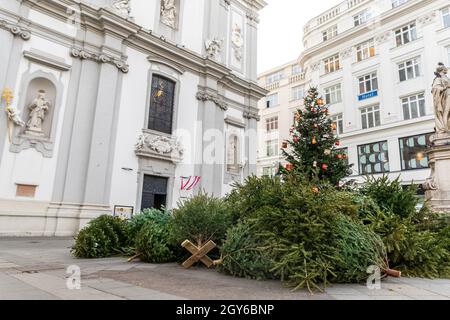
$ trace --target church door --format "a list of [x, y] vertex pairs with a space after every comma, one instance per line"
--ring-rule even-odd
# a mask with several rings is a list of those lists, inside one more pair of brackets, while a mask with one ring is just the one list
[[167, 206], [167, 194], [168, 180], [167, 178], [145, 175], [144, 178], [142, 193], [141, 210], [154, 208], [159, 209], [163, 207]]

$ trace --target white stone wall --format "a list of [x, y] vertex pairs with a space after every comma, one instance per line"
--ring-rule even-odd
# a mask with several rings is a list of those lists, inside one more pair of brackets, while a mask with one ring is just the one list
[[[29, 37], [14, 35], [7, 25], [0, 24], [0, 38], [7, 48], [0, 54], [12, 66], [0, 67], [0, 86], [10, 86], [15, 96], [13, 105], [21, 111], [25, 108], [26, 82], [34, 72], [50, 77], [57, 87], [57, 95], [50, 105], [58, 110], [52, 118], [53, 127], [46, 146], [51, 145], [51, 149], [44, 151], [39, 143], [28, 148], [15, 141], [19, 131], [15, 128], [12, 145], [2, 135], [0, 145], [0, 235], [71, 236], [92, 219], [101, 214], [111, 214], [115, 205], [132, 206], [137, 212], [140, 208], [143, 174], [151, 174], [169, 177], [167, 207], [175, 207], [180, 199], [191, 196], [202, 188], [217, 196], [222, 196], [231, 190], [231, 180], [240, 181], [253, 170], [248, 166], [232, 179], [226, 172], [226, 139], [231, 133], [240, 136], [239, 161], [243, 164], [256, 164], [256, 133], [247, 138], [247, 129], [256, 125], [256, 120], [248, 118], [248, 112], [254, 113], [257, 97], [263, 95], [260, 88], [248, 89], [249, 80], [256, 80], [256, 60], [247, 57], [256, 55], [256, 24], [247, 15], [248, 1], [232, 1], [230, 6], [222, 0], [212, 1], [202, 0], [176, 1], [180, 8], [178, 25], [173, 31], [160, 23], [160, 0], [132, 0], [131, 19], [117, 18], [116, 33], [103, 30], [103, 24], [90, 28], [80, 28], [79, 5], [75, 2], [61, 13], [44, 2], [38, 3], [42, 10], [36, 10], [27, 6], [27, 1], [13, 3], [8, 0], [0, 0], [0, 23], [4, 17], [8, 24], [19, 26], [29, 33]], [[166, 76], [176, 82], [175, 117], [172, 138], [179, 138], [184, 151], [181, 163], [136, 155], [136, 142], [147, 125], [152, 74]], [[241, 64], [232, 56], [231, 25], [241, 18], [243, 45]], [[219, 64], [206, 60], [205, 41], [216, 35], [224, 40]], [[207, 148], [211, 137], [204, 128], [212, 128], [224, 141], [216, 146], [217, 165], [207, 168]], [[101, 14], [113, 19], [111, 12], [98, 10], [112, 1], [90, 0], [80, 8], [94, 17], [92, 24]], [[200, 186], [188, 192], [180, 191], [181, 177], [202, 175]], [[17, 184], [37, 186], [35, 197], [23, 198], [16, 196]], [[197, 92], [206, 90], [221, 101], [198, 99]], [[122, 36], [131, 36], [133, 44], [123, 42]], [[72, 49], [81, 50], [78, 57]], [[4, 114], [0, 114], [0, 121], [6, 120]], [[221, 103], [227, 104], [225, 112]]]

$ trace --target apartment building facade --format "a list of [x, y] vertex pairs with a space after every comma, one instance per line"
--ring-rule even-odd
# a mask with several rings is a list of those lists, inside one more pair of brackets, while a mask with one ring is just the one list
[[279, 162], [283, 162], [280, 149], [282, 142], [289, 138], [289, 129], [293, 123], [293, 116], [297, 107], [302, 107], [303, 94], [311, 86], [317, 86], [329, 105], [331, 116], [336, 123], [343, 148], [347, 151], [350, 163], [354, 164], [352, 178], [361, 181], [368, 175], [388, 174], [392, 178], [400, 176], [404, 184], [412, 182], [421, 183], [429, 176], [428, 159], [424, 151], [435, 126], [431, 87], [437, 62], [450, 63], [450, 2], [443, 0], [351, 0], [343, 2], [310, 21], [304, 28], [303, 44], [305, 49], [298, 60], [260, 75], [259, 80], [271, 93], [259, 103], [261, 117], [258, 162], [258, 174], [272, 174]]

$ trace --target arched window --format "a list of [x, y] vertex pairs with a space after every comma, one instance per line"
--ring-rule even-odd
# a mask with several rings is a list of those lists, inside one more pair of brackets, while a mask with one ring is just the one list
[[173, 118], [175, 95], [175, 82], [159, 75], [153, 75], [152, 80], [151, 93], [149, 117], [148, 125], [148, 129], [169, 134], [172, 134]]

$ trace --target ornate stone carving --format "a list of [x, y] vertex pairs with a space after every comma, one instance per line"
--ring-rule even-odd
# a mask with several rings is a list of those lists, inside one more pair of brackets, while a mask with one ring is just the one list
[[162, 23], [174, 29], [176, 28], [176, 26], [178, 11], [175, 2], [175, 0], [161, 0], [161, 6], [160, 17], [161, 23]]
[[208, 92], [204, 90], [200, 90], [202, 91], [197, 92], [196, 96], [197, 100], [202, 101], [210, 101], [214, 103], [221, 109], [225, 111], [228, 110], [228, 105], [224, 100], [223, 98], [219, 97], [219, 96]]
[[111, 6], [112, 9], [118, 14], [126, 18], [130, 18], [131, 10], [131, 6], [130, 4], [131, 0], [114, 0], [114, 1]]
[[315, 71], [319, 70], [321, 63], [322, 62], [319, 61], [315, 62], [310, 65], [311, 71]]
[[158, 135], [144, 132], [138, 137], [138, 141], [135, 146], [135, 151], [137, 155], [147, 157], [151, 157], [166, 160], [170, 160], [174, 162], [178, 162], [182, 159], [184, 152], [180, 142], [176, 138]]
[[[1, 98], [1, 100], [5, 102], [5, 110], [7, 114], [8, 118], [9, 121], [18, 126], [23, 127], [25, 124], [20, 115], [20, 113], [16, 108], [11, 105], [12, 103], [13, 98], [14, 98], [12, 90], [9, 88], [5, 88], [2, 93]], [[10, 131], [10, 135], [11, 137], [11, 133]]]
[[450, 132], [450, 80], [447, 75], [448, 71], [444, 64], [440, 63], [435, 73], [436, 76], [433, 82], [432, 90], [434, 106], [435, 113], [436, 119], [436, 129], [437, 133], [446, 133]]
[[235, 23], [232, 28], [232, 34], [231, 39], [233, 47], [234, 53], [234, 55], [237, 61], [241, 61], [242, 59], [244, 42], [241, 25], [240, 27], [239, 24]]
[[387, 31], [387, 32], [380, 34], [375, 37], [375, 42], [378, 44], [384, 43], [388, 41], [391, 35], [391, 31]]
[[107, 63], [111, 64], [115, 66], [124, 73], [129, 73], [129, 66], [125, 60], [121, 59], [102, 53], [95, 53], [89, 52], [83, 49], [73, 47], [71, 50], [71, 57], [78, 58], [84, 60], [91, 60], [96, 61], [100, 63]]
[[16, 126], [23, 127], [25, 126], [25, 122], [22, 119], [20, 113], [16, 108], [12, 107], [10, 107], [7, 112], [8, 112], [8, 119], [13, 122]]
[[431, 174], [429, 178], [425, 181], [422, 186], [425, 191], [430, 191], [437, 190], [438, 188], [435, 177], [435, 164], [434, 162], [430, 162]]
[[249, 21], [255, 21], [253, 22], [259, 23], [260, 21], [258, 13], [252, 10], [251, 11], [247, 11], [246, 15], [247, 19], [251, 20]]
[[26, 125], [27, 129], [24, 133], [31, 135], [44, 136], [43, 127], [43, 123], [45, 120], [46, 114], [51, 106], [45, 97], [45, 90], [39, 90], [37, 96], [33, 101], [29, 107], [30, 112], [28, 121]]
[[211, 40], [207, 40], [205, 43], [205, 46], [207, 54], [207, 57], [216, 61], [220, 61], [222, 48], [223, 40], [216, 38], [215, 38]]
[[346, 59], [351, 57], [353, 52], [353, 48], [351, 47], [349, 48], [348, 48], [344, 50], [340, 53], [340, 56], [343, 58], [341, 59]]
[[436, 12], [436, 10], [425, 15], [420, 17], [417, 19], [419, 24], [423, 26], [426, 25], [433, 23], [437, 15]]
[[243, 117], [247, 119], [253, 119], [257, 121], [260, 121], [261, 118], [258, 113], [249, 111], [245, 111], [243, 114]]
[[29, 40], [31, 37], [31, 31], [20, 26], [16, 24], [11, 24], [4, 20], [0, 20], [0, 28], [2, 28], [9, 31], [10, 32], [15, 36], [17, 36], [23, 39], [24, 40]]

